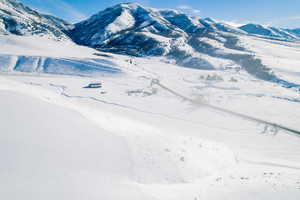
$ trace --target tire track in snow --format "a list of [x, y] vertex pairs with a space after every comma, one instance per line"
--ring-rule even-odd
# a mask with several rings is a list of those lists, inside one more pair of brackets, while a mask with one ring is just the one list
[[[168, 115], [165, 114], [152, 112], [136, 108], [136, 107], [129, 106], [112, 102], [104, 101], [106, 100], [99, 99], [95, 97], [85, 96], [77, 96], [69, 95], [66, 91], [66, 86], [49, 83], [49, 85], [53, 87], [60, 88], [61, 90], [60, 94], [65, 97], [70, 98], [86, 99], [91, 100], [105, 104], [116, 106], [123, 108], [128, 109], [147, 114], [160, 116], [168, 119], [175, 120], [184, 121], [190, 123], [199, 125], [200, 123], [202, 127], [203, 126], [210, 128], [211, 128], [210, 126], [203, 124], [200, 122], [193, 121], [175, 117]], [[221, 130], [224, 130], [224, 128], [222, 127], [214, 127]]]
[[174, 95], [179, 97], [194, 104], [202, 106], [205, 106], [214, 110], [220, 111], [240, 118], [255, 122], [261, 123], [269, 126], [274, 127], [277, 129], [279, 129], [283, 130], [287, 133], [289, 133], [295, 136], [300, 137], [300, 131], [295, 129], [291, 128], [278, 124], [264, 120], [260, 119], [250, 116], [232, 111], [222, 108], [211, 105], [194, 100], [182, 95], [162, 84], [160, 82], [158, 79], [152, 79], [152, 85], [157, 85], [163, 89], [173, 94]]
[[239, 161], [249, 164], [258, 165], [270, 166], [274, 167], [285, 168], [291, 169], [300, 170], [300, 166], [296, 166], [286, 165], [269, 162], [266, 162], [252, 161], [244, 159], [240, 159]]

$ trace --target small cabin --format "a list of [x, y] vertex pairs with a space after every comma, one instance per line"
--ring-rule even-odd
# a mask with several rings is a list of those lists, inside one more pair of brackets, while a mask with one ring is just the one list
[[86, 87], [91, 88], [101, 88], [102, 87], [102, 83], [91, 83]]

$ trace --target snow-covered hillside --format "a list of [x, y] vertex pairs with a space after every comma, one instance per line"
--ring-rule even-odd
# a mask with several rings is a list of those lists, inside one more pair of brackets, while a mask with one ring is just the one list
[[296, 29], [287, 29], [287, 31], [298, 36], [300, 39], [300, 28]]
[[[270, 39], [247, 34], [243, 31], [214, 20], [190, 17], [178, 11], [147, 8], [132, 3], [119, 5], [108, 9], [75, 26], [73, 38], [81, 43], [95, 48], [80, 46], [69, 40], [59, 40], [37, 34], [16, 35], [11, 33], [0, 36], [0, 199], [11, 200], [21, 199], [28, 200], [80, 200], [84, 199], [95, 200], [217, 200], [221, 199], [240, 200], [283, 200], [298, 200], [300, 196], [300, 134], [300, 100], [299, 96], [300, 86], [300, 45], [298, 41]], [[68, 29], [68, 24], [51, 17], [52, 22], [62, 29]], [[88, 88], [91, 83], [103, 84], [101, 88]], [[124, 46], [123, 55], [110, 53], [119, 52]], [[153, 54], [159, 49], [166, 53]], [[0, 1], [2, 4], [13, 0]], [[132, 53], [142, 53], [135, 57]], [[147, 50], [139, 48], [145, 45]], [[98, 49], [108, 50], [103, 52]]]
[[116, 75], [122, 73], [119, 67], [112, 61], [103, 60], [97, 51], [86, 47], [76, 45], [70, 41], [55, 41], [45, 38], [37, 36], [30, 36], [25, 37], [9, 35], [0, 37], [1, 46], [0, 49], [0, 72], [11, 72], [15, 73], [22, 72], [27, 72], [35, 74], [38, 73], [63, 74], [68, 75], [91, 76], [103, 75], [107, 73]]
[[69, 40], [69, 37], [62, 32], [72, 28], [72, 25], [65, 21], [55, 17], [49, 15], [45, 15], [38, 12], [30, 8], [15, 0], [0, 0], [0, 35], [6, 34], [27, 35], [37, 35], [49, 38], [56, 40]]
[[295, 32], [286, 30], [284, 29], [266, 26], [258, 24], [247, 24], [240, 27], [239, 28], [244, 31], [250, 34], [251, 34], [276, 38], [283, 39], [290, 39], [299, 40], [300, 38]]
[[[216, 49], [221, 51], [229, 47], [223, 47], [228, 39], [224, 33], [246, 34], [243, 31], [231, 26], [208, 19], [202, 19], [189, 16], [176, 10], [160, 9], [147, 8], [135, 3], [123, 3], [102, 11], [88, 19], [77, 24], [75, 24], [75, 28], [70, 31], [69, 35], [76, 43], [96, 48], [100, 50], [129, 55], [140, 56], [166, 56], [176, 60], [177, 64], [188, 67], [208, 69], [214, 68], [204, 56], [209, 57]], [[211, 46], [210, 41], [214, 43], [219, 43], [221, 47]]]

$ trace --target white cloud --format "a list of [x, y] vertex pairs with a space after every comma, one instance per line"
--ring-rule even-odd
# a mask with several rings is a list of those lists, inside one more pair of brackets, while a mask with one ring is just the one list
[[177, 9], [186, 10], [190, 10], [193, 8], [187, 5], [180, 5], [176, 7], [178, 8]]
[[193, 8], [192, 13], [196, 14], [200, 14], [201, 13], [200, 10], [194, 9]]
[[182, 10], [183, 10], [192, 14], [198, 15], [202, 12], [201, 11], [197, 9], [193, 9], [191, 6], [185, 5], [181, 5], [177, 6], [177, 9]]

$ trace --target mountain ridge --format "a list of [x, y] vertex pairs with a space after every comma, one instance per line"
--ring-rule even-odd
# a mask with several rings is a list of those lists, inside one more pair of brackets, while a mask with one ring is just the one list
[[250, 23], [239, 27], [242, 30], [250, 34], [258, 35], [263, 36], [274, 38], [289, 39], [294, 40], [298, 40], [300, 39], [299, 35], [296, 34], [291, 30], [279, 28], [257, 24]]
[[[103, 42], [111, 37], [115, 37], [115, 33], [133, 28], [143, 29], [148, 28], [150, 32], [165, 31], [167, 32], [162, 36], [175, 37], [183, 34], [183, 32], [188, 34], [204, 31], [218, 31], [229, 32], [239, 34], [247, 34], [285, 39], [300, 39], [300, 33], [299, 29], [288, 29], [272, 27], [256, 24], [248, 24], [238, 27], [234, 27], [226, 23], [217, 21], [210, 18], [202, 18], [190, 16], [180, 11], [173, 9], [162, 9], [145, 7], [138, 3], [127, 2], [118, 4], [100, 11], [89, 18], [78, 23], [72, 24], [67, 21], [51, 15], [41, 13], [25, 5], [17, 0], [1, 0], [0, 19], [0, 33], [5, 34], [30, 35], [31, 34], [44, 35], [48, 34], [50, 38], [63, 39], [69, 39], [71, 36], [75, 42], [89, 46], [103, 46]], [[99, 29], [98, 33], [92, 35], [100, 41], [97, 42], [90, 42], [91, 36], [84, 36], [85, 32], [80, 34], [75, 32], [82, 27], [102, 17], [107, 19], [102, 19], [97, 23], [93, 22]], [[144, 17], [148, 18], [148, 24], [135, 24], [134, 16], [139, 17], [139, 22], [147, 22], [147, 19], [141, 19]], [[110, 16], [111, 11], [116, 16]], [[101, 28], [107, 28], [107, 30], [101, 30]], [[116, 21], [109, 21], [111, 20], [118, 20]]]
[[31, 8], [16, 0], [0, 0], [0, 34], [13, 34], [22, 36], [35, 35], [45, 36], [51, 39], [58, 40], [70, 40], [68, 36], [65, 33], [66, 30], [72, 28], [72, 25], [64, 20], [58, 18], [50, 15], [43, 14]]

